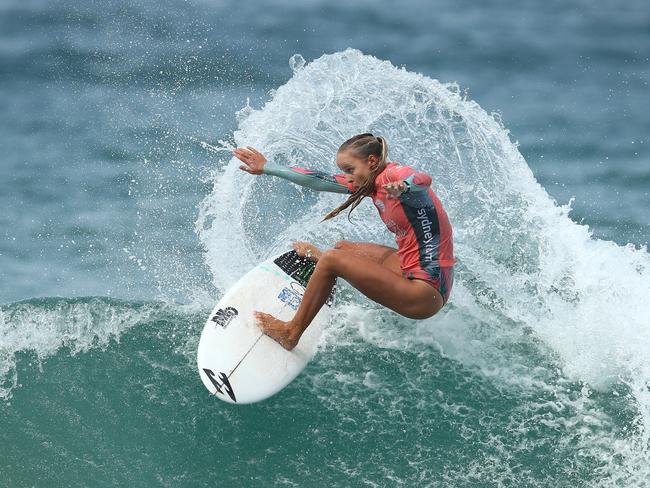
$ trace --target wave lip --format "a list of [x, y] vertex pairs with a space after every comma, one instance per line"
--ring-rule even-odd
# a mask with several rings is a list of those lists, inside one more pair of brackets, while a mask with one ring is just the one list
[[47, 298], [31, 299], [0, 306], [0, 399], [6, 400], [10, 398], [12, 389], [18, 385], [18, 376], [16, 370], [17, 355], [30, 351], [35, 354], [39, 363], [62, 348], [68, 348], [73, 355], [95, 348], [105, 348], [112, 340], [118, 341], [123, 332], [140, 323], [149, 321], [162, 311], [165, 306], [156, 303], [130, 302], [100, 297], [87, 297], [83, 298]]

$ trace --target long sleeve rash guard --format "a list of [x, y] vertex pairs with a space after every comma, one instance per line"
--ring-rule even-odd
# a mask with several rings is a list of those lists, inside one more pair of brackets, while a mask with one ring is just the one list
[[[388, 230], [395, 235], [403, 275], [410, 278], [428, 279], [432, 276], [438, 276], [441, 268], [454, 265], [452, 228], [445, 210], [439, 199], [430, 187], [432, 181], [430, 176], [394, 162], [388, 162], [385, 169], [375, 178], [375, 187], [370, 196]], [[356, 189], [343, 174], [332, 175], [322, 172], [296, 167], [285, 167], [267, 162], [264, 167], [264, 173], [280, 177], [315, 190], [342, 193], [353, 193]], [[405, 181], [408, 189], [397, 198], [388, 198], [388, 192], [382, 187], [388, 182]]]

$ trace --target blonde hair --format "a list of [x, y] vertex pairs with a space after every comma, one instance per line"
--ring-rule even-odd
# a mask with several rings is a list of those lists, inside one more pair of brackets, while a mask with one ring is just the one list
[[387, 158], [388, 150], [388, 144], [383, 137], [376, 137], [370, 133], [365, 133], [354, 136], [346, 141], [339, 147], [338, 152], [347, 151], [351, 151], [356, 156], [360, 158], [367, 158], [371, 155], [376, 156], [379, 161], [371, 171], [366, 181], [342, 204], [330, 212], [323, 218], [321, 222], [332, 218], [336, 216], [342, 211], [351, 206], [348, 216], [348, 221], [352, 211], [359, 205], [364, 198], [372, 193], [377, 175], [384, 169]]

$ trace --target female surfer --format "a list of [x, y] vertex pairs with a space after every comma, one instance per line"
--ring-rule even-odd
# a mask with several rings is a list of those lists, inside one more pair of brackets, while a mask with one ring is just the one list
[[350, 206], [350, 212], [367, 196], [371, 197], [383, 221], [396, 238], [397, 249], [372, 243], [340, 241], [331, 249], [322, 251], [310, 243], [297, 241], [292, 245], [297, 253], [314, 261], [316, 265], [295, 316], [287, 323], [263, 312], [255, 312], [257, 321], [265, 333], [290, 351], [297, 345], [300, 337], [328, 298], [337, 277], [341, 277], [370, 299], [408, 318], [421, 319], [431, 317], [439, 311], [447, 301], [453, 284], [453, 254], [452, 231], [447, 215], [439, 199], [430, 187], [431, 177], [409, 167], [387, 161], [388, 148], [385, 139], [366, 133], [352, 137], [341, 145], [336, 156], [336, 164], [345, 174], [330, 175], [321, 172], [295, 167], [284, 167], [267, 161], [263, 154], [252, 147], [236, 148], [232, 153], [244, 163], [239, 168], [253, 175], [266, 174], [281, 177], [297, 184], [317, 190], [351, 194], [346, 201], [326, 215], [323, 220], [331, 219]]

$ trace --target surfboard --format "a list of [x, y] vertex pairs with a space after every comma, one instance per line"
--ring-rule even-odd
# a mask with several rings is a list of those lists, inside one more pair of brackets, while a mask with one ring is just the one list
[[243, 404], [261, 401], [277, 393], [290, 383], [305, 367], [315, 353], [322, 330], [329, 318], [334, 297], [334, 291], [301, 337], [297, 346], [289, 352], [274, 340], [262, 333], [253, 314], [254, 310], [269, 313], [281, 320], [291, 320], [300, 305], [304, 291], [315, 267], [315, 263], [299, 255], [294, 251], [290, 251], [260, 263], [240, 279], [219, 301], [210, 315], [203, 329], [197, 351], [198, 370], [203, 383], [209, 391], [225, 402]]

